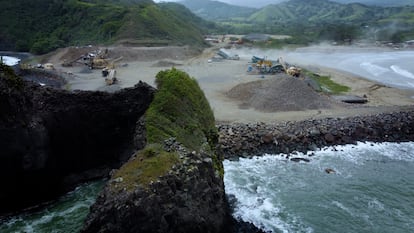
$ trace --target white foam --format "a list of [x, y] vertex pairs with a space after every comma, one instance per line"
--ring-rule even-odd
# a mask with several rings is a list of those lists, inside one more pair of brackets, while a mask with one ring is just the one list
[[364, 69], [372, 75], [376, 76], [377, 77], [389, 71], [389, 69], [373, 64], [369, 62], [364, 62], [360, 64], [360, 67]]
[[404, 69], [403, 69], [396, 65], [392, 65], [390, 68], [396, 73], [405, 77], [412, 79], [414, 79], [414, 74]]
[[6, 56], [2, 56], [3, 62], [5, 64], [9, 66], [13, 66], [18, 64], [20, 60], [20, 59], [14, 57]]
[[[250, 159], [241, 158], [237, 161], [224, 161], [225, 172], [224, 181], [227, 194], [233, 196], [237, 199], [233, 213], [234, 217], [253, 224], [266, 231], [275, 232], [313, 232], [312, 227], [308, 226], [296, 214], [285, 208], [282, 196], [292, 188], [293, 191], [307, 188], [306, 183], [314, 177], [318, 179], [323, 179], [326, 167], [336, 170], [336, 176], [331, 177], [341, 181], [348, 180], [353, 174], [353, 169], [370, 161], [378, 161], [387, 163], [389, 161], [414, 161], [414, 142], [398, 143], [382, 143], [360, 142], [355, 145], [347, 145], [323, 148], [306, 154], [298, 153], [292, 157], [299, 157], [311, 159], [309, 163], [296, 163], [287, 159], [285, 154], [272, 155], [268, 154]], [[367, 213], [351, 206], [346, 206], [339, 200], [333, 200], [330, 204], [350, 215], [362, 219], [367, 224], [372, 224]], [[380, 200], [371, 198], [364, 200], [366, 207], [381, 212], [387, 209]], [[289, 175], [299, 170], [304, 170], [309, 180]], [[295, 185], [286, 187], [281, 191], [277, 184], [277, 180], [281, 183], [291, 183]]]

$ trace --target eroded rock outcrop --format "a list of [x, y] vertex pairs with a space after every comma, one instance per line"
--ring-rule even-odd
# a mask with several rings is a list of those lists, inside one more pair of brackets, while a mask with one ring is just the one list
[[218, 150], [217, 143], [218, 136], [213, 113], [204, 95], [196, 81], [183, 72], [173, 69], [158, 73], [156, 80], [158, 90], [150, 107], [145, 114], [145, 122], [147, 146], [139, 152], [118, 170], [114, 171], [109, 182], [93, 206], [84, 226], [82, 232], [132, 232], [179, 232], [183, 233], [228, 232], [229, 214], [224, 188], [223, 177], [222, 153]]
[[2, 185], [0, 193], [0, 214], [48, 200], [82, 182], [92, 179], [106, 176], [111, 169], [118, 167], [130, 157], [135, 150], [140, 149], [139, 142], [134, 144], [134, 136], [138, 119], [142, 116], [153, 99], [154, 89], [148, 85], [140, 82], [136, 86], [112, 94], [100, 92], [90, 92], [82, 91], [70, 92], [42, 87], [24, 82], [18, 77], [6, 66], [2, 66], [0, 72], [0, 145], [1, 149], [0, 158], [0, 181]]

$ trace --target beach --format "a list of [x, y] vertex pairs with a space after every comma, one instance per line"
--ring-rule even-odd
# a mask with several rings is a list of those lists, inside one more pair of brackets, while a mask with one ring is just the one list
[[[110, 86], [106, 86], [100, 70], [90, 70], [85, 66], [63, 67], [61, 65], [67, 51], [61, 50], [43, 61], [53, 63], [58, 71], [72, 74], [72, 78], [68, 80], [67, 90], [90, 90], [115, 91], [122, 88], [131, 87], [140, 81], [144, 81], [151, 85], [155, 86], [154, 82], [156, 74], [160, 71], [174, 67], [184, 71], [197, 80], [209, 101], [218, 122], [273, 122], [296, 121], [315, 118], [316, 119], [328, 117], [343, 117], [361, 115], [368, 115], [383, 112], [392, 112], [413, 104], [414, 89], [407, 89], [392, 87], [376, 81], [370, 80], [363, 76], [342, 70], [335, 66], [329, 67], [329, 63], [323, 66], [317, 62], [311, 63], [311, 61], [301, 62], [293, 56], [299, 52], [273, 51], [274, 52], [246, 49], [232, 49], [227, 51], [233, 54], [239, 54], [241, 60], [224, 60], [217, 62], [212, 62], [208, 60], [214, 56], [219, 47], [206, 48], [201, 54], [196, 55], [187, 47], [142, 48], [130, 49], [123, 47], [112, 47], [108, 49], [118, 56], [124, 57], [117, 65], [117, 77], [120, 83]], [[339, 104], [328, 109], [305, 109], [298, 111], [285, 111], [265, 112], [250, 108], [243, 107], [241, 102], [228, 97], [227, 93], [235, 86], [255, 81], [279, 79], [281, 74], [273, 75], [253, 75], [246, 73], [252, 55], [260, 56], [261, 54], [269, 59], [278, 59], [277, 54], [282, 54], [286, 57], [285, 61], [299, 66], [321, 75], [329, 75], [334, 82], [350, 87], [350, 91], [346, 95], [354, 95], [367, 98], [368, 102], [362, 105], [345, 105]], [[289, 92], [299, 92], [303, 90], [285, 90]]]

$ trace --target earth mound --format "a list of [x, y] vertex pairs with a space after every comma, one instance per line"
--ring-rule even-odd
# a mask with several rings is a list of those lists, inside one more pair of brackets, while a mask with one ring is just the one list
[[239, 106], [241, 108], [253, 108], [259, 111], [266, 112], [295, 111], [322, 109], [331, 109], [340, 104], [327, 96], [317, 92], [304, 81], [299, 79], [283, 75], [282, 76], [278, 76], [274, 79], [256, 81], [252, 82], [239, 84], [231, 89], [226, 94], [229, 98], [242, 102]]

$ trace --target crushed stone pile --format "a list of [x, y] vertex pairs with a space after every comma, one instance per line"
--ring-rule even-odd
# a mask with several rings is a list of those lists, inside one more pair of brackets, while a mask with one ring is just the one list
[[241, 108], [253, 108], [259, 111], [266, 112], [295, 111], [322, 109], [330, 109], [341, 104], [327, 96], [317, 92], [304, 81], [299, 79], [284, 75], [280, 75], [273, 79], [256, 81], [237, 85], [227, 92], [227, 96], [242, 103], [238, 106]]

